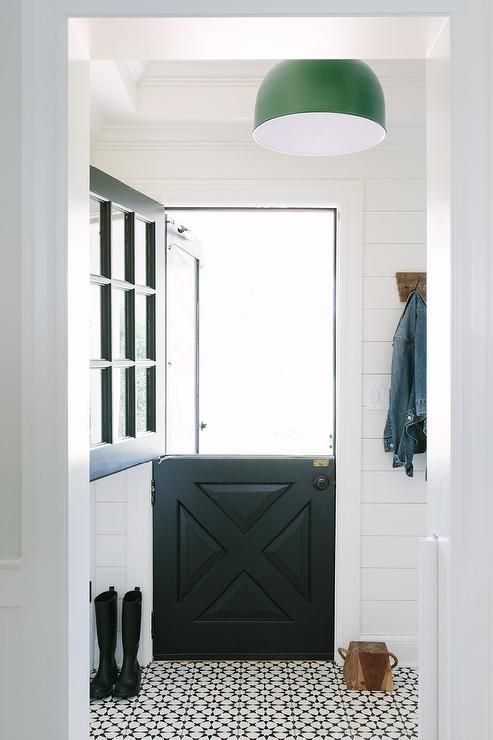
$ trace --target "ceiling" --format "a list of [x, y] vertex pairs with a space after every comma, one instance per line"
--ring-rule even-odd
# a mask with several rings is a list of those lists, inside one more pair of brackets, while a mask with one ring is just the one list
[[183, 145], [244, 146], [250, 143], [255, 95], [265, 74], [278, 60], [287, 58], [362, 58], [369, 62], [381, 81], [385, 93], [389, 133], [384, 146], [424, 144], [424, 61], [445, 21], [437, 17], [325, 18], [235, 18], [85, 19], [72, 21], [90, 54], [91, 64], [91, 135], [93, 148], [151, 148], [179, 143]]
[[[91, 62], [91, 129], [93, 146], [127, 145], [165, 142], [198, 142], [237, 143], [250, 141], [255, 98], [260, 82], [276, 61], [231, 60], [213, 61], [165, 61], [97, 60]], [[424, 60], [368, 60], [383, 85], [386, 102], [389, 137], [388, 145], [405, 136], [408, 143], [410, 139], [424, 140], [424, 113], [425, 109]]]
[[196, 60], [330, 58], [406, 59], [424, 59], [430, 52], [445, 22], [445, 18], [412, 16], [390, 17], [369, 17], [185, 18], [138, 18], [84, 19], [73, 21], [92, 59]]

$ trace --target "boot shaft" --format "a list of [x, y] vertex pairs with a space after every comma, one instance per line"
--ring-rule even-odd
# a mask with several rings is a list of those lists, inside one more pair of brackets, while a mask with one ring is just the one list
[[130, 650], [137, 652], [140, 641], [141, 624], [142, 602], [142, 593], [137, 586], [134, 590], [126, 593], [123, 599], [122, 608], [122, 639], [124, 654]]
[[137, 695], [140, 691], [141, 677], [141, 670], [137, 658], [140, 639], [141, 623], [142, 595], [138, 587], [131, 591], [126, 593], [123, 600], [122, 609], [122, 632], [123, 654], [123, 664], [113, 691], [113, 697], [126, 698]]
[[94, 600], [97, 634], [99, 650], [99, 665], [98, 670], [91, 682], [90, 689], [91, 699], [101, 699], [111, 695], [113, 685], [116, 680], [118, 673], [115, 657], [117, 626], [117, 593], [113, 586], [109, 586], [109, 590], [98, 595]]
[[109, 590], [98, 595], [94, 600], [97, 636], [100, 652], [114, 651], [116, 646], [117, 622], [117, 593], [113, 586], [109, 586]]

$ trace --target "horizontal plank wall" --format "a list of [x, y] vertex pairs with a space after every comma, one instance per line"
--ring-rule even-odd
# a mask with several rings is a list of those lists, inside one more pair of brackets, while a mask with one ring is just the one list
[[364, 639], [384, 639], [404, 664], [417, 664], [419, 537], [425, 535], [426, 493], [425, 470], [425, 455], [415, 457], [415, 477], [409, 479], [402, 470], [391, 470], [391, 455], [383, 451], [382, 436], [387, 410], [373, 408], [372, 388], [389, 386], [393, 334], [402, 311], [395, 280], [395, 271], [426, 271], [426, 232], [425, 187], [423, 178], [379, 179], [368, 177], [365, 182], [365, 229], [363, 295], [363, 403], [362, 416], [361, 611], [361, 631]]
[[[121, 638], [121, 604], [125, 592], [138, 586], [142, 589], [143, 603], [141, 641], [138, 660], [144, 665], [150, 662], [152, 655], [151, 632], [152, 584], [152, 524], [151, 491], [152, 463], [147, 463], [93, 482], [90, 486], [92, 514], [92, 542], [93, 548], [91, 573], [93, 598], [111, 585], [115, 586], [118, 593], [118, 619], [117, 662], [121, 664], [122, 653]], [[97, 665], [98, 655], [93, 608], [92, 613], [92, 664]]]
[[[101, 126], [101, 113], [92, 151], [92, 163], [169, 206], [277, 204], [299, 183], [300, 205], [325, 204], [324, 188], [329, 181], [355, 180], [364, 187], [364, 227], [362, 381], [363, 396], [361, 441], [362, 462], [361, 479], [361, 637], [386, 640], [404, 664], [417, 664], [418, 561], [418, 539], [425, 534], [426, 485], [424, 456], [417, 456], [415, 477], [411, 480], [400, 470], [391, 470], [391, 456], [384, 453], [382, 439], [386, 410], [371, 408], [371, 385], [385, 386], [389, 383], [393, 333], [402, 310], [395, 281], [395, 271], [426, 271], [425, 110], [424, 63], [413, 62], [371, 62], [381, 79], [388, 103], [389, 138], [381, 146], [361, 154], [329, 158], [287, 157], [262, 150], [251, 141], [250, 123], [245, 117], [260, 80], [253, 72], [241, 75], [235, 62], [219, 81], [217, 67], [208, 77], [208, 65], [150, 63], [139, 84], [141, 118], [108, 121]], [[236, 103], [233, 112], [227, 100], [232, 94]], [[154, 116], [160, 109], [162, 118], [157, 124]], [[211, 114], [220, 111], [219, 120]]]

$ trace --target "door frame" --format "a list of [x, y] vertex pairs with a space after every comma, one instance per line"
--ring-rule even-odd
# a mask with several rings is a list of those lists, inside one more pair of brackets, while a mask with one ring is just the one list
[[169, 430], [169, 408], [168, 397], [169, 377], [168, 373], [169, 361], [169, 300], [170, 296], [169, 271], [168, 265], [169, 261], [168, 251], [173, 247], [180, 249], [195, 260], [195, 274], [196, 288], [195, 292], [196, 308], [195, 320], [196, 324], [195, 378], [195, 453], [199, 454], [200, 432], [199, 426], [200, 422], [200, 366], [199, 362], [200, 342], [200, 269], [202, 262], [202, 248], [200, 242], [195, 239], [189, 241], [179, 232], [173, 219], [168, 219], [168, 211], [166, 211], [165, 269], [165, 356], [165, 377], [164, 381], [165, 391], [164, 403], [166, 423], [165, 444], [161, 454], [167, 454], [168, 450]]
[[[438, 347], [429, 355], [430, 363], [451, 376], [448, 396], [437, 403], [434, 425], [450, 429], [451, 443], [436, 460], [436, 499], [444, 529], [442, 618], [445, 622], [440, 718], [440, 740], [488, 736], [491, 726], [487, 711], [492, 685], [483, 651], [493, 649], [487, 610], [491, 591], [489, 523], [493, 515], [490, 491], [489, 447], [492, 398], [488, 370], [492, 360], [493, 317], [489, 298], [492, 279], [490, 198], [493, 179], [492, 113], [493, 85], [493, 15], [486, 0], [328, 0], [251, 2], [216, 2], [214, 6], [190, 0], [144, 0], [25, 0], [6, 5], [12, 23], [2, 27], [2, 39], [18, 38], [17, 59], [6, 89], [13, 97], [21, 89], [22, 111], [14, 106], [12, 116], [20, 125], [20, 141], [8, 127], [7, 146], [12, 145], [3, 177], [19, 185], [15, 202], [25, 203], [21, 219], [8, 222], [5, 249], [21, 243], [22, 317], [20, 348], [22, 355], [21, 394], [16, 409], [22, 420], [21, 553], [1, 563], [1, 606], [14, 629], [12, 641], [21, 666], [4, 698], [15, 707], [11, 738], [50, 737], [54, 740], [86, 740], [88, 717], [88, 639], [81, 639], [88, 626], [88, 598], [83, 584], [88, 577], [89, 549], [87, 375], [81, 338], [87, 335], [81, 308], [89, 295], [83, 283], [88, 270], [76, 247], [84, 243], [88, 181], [88, 54], [79, 38], [67, 63], [67, 27], [70, 17], [172, 16], [373, 15], [405, 16], [436, 15], [451, 17], [451, 200], [428, 198], [429, 224], [433, 227], [450, 221], [451, 237], [430, 248], [442, 250], [451, 274], [434, 276], [452, 290], [452, 302], [441, 307], [441, 333], [451, 338], [451, 362]], [[32, 712], [22, 714], [16, 687], [21, 675], [23, 691], [31, 697]], [[441, 147], [442, 131], [431, 126], [427, 147]], [[76, 101], [67, 88], [68, 77], [79, 86]], [[471, 107], [463, 102], [473, 100], [475, 128], [471, 137]], [[444, 170], [427, 175], [435, 186]], [[50, 682], [44, 681], [44, 666], [51, 665]], [[429, 300], [430, 317], [438, 301]], [[351, 433], [352, 451], [360, 444]], [[474, 667], [476, 682], [468, 679]]]
[[172, 248], [178, 249], [196, 261], [194, 270], [195, 278], [195, 437], [194, 441], [195, 447], [195, 453], [190, 452], [186, 454], [199, 454], [199, 418], [200, 408], [199, 404], [200, 392], [200, 367], [199, 363], [200, 339], [200, 306], [199, 302], [200, 296], [200, 251], [195, 249], [186, 249], [184, 245], [178, 243], [175, 238], [172, 242], [166, 236], [166, 315], [165, 320], [166, 326], [165, 343], [166, 391], [164, 399], [164, 405], [166, 420], [166, 441], [161, 455], [167, 454], [169, 449], [171, 425], [170, 418], [169, 390], [170, 382], [169, 368], [173, 365], [170, 352], [170, 341], [171, 337], [170, 322], [170, 300], [173, 290], [170, 280], [170, 257], [169, 253]]
[[[304, 181], [300, 183], [283, 182], [276, 201], [276, 188], [270, 185], [265, 199], [253, 203], [245, 192], [243, 205], [238, 199], [242, 191], [248, 189], [248, 185], [236, 190], [234, 204], [201, 205], [197, 204], [183, 206], [180, 210], [193, 209], [225, 210], [286, 209], [316, 210], [321, 209], [335, 210], [335, 321], [334, 334], [335, 356], [335, 397], [334, 454], [336, 462], [336, 517], [334, 645], [344, 645], [360, 633], [360, 541], [361, 449], [353, 441], [361, 438], [362, 373], [362, 347], [363, 223], [364, 194], [362, 182], [350, 180], [324, 181], [322, 186], [315, 181]], [[181, 207], [173, 205], [166, 210], [170, 214]], [[352, 332], [342, 332], [342, 326], [352, 326]], [[253, 190], [258, 193], [259, 187], [257, 183]], [[343, 408], [344, 414], [337, 412]]]

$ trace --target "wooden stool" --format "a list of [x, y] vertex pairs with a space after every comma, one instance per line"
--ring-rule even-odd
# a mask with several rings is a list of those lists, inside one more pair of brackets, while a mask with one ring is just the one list
[[[388, 651], [385, 642], [373, 642], [351, 641], [348, 650], [339, 647], [338, 651], [344, 661], [344, 678], [348, 690], [393, 691], [394, 687], [393, 682], [392, 671], [398, 664], [398, 659], [394, 654]], [[393, 658], [394, 664], [390, 665], [389, 657]]]

